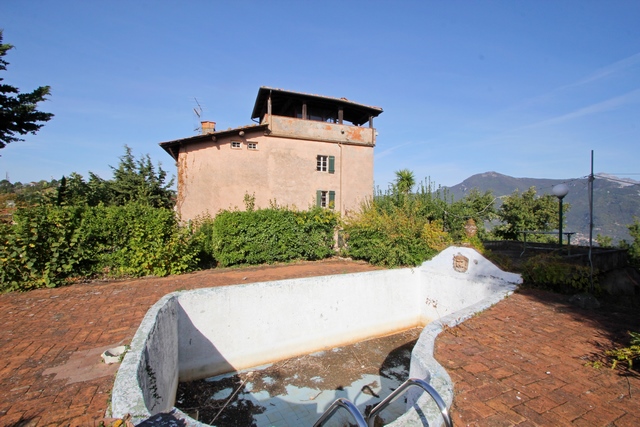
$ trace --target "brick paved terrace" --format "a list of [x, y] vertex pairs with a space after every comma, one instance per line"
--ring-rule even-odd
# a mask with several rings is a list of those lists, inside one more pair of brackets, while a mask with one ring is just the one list
[[[632, 372], [591, 367], [587, 362], [601, 359], [604, 350], [628, 342], [627, 330], [640, 331], [640, 319], [634, 311], [611, 306], [592, 311], [575, 308], [568, 303], [568, 297], [541, 291], [524, 290], [515, 294], [457, 327], [445, 331], [436, 341], [436, 357], [448, 371], [454, 383], [455, 396], [451, 412], [456, 425], [489, 426], [640, 426], [640, 376]], [[129, 342], [148, 308], [165, 294], [177, 290], [321, 275], [368, 271], [376, 268], [363, 263], [329, 259], [321, 262], [238, 269], [212, 270], [187, 275], [116, 282], [74, 285], [64, 288], [0, 295], [0, 347], [4, 353], [0, 363], [0, 426], [97, 426], [104, 418], [117, 365], [103, 365], [99, 356], [105, 349]]]

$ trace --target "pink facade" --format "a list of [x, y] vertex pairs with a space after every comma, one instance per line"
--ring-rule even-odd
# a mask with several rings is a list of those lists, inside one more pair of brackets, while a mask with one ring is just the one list
[[[245, 195], [254, 196], [256, 209], [267, 207], [272, 203], [304, 210], [319, 205], [344, 213], [359, 209], [362, 202], [373, 195], [373, 151], [375, 143], [375, 128], [345, 124], [341, 119], [322, 121], [273, 114], [272, 105], [272, 89], [262, 87], [260, 94], [269, 89], [269, 93], [260, 124], [218, 132], [210, 128], [201, 135], [160, 144], [178, 162], [178, 197], [176, 207], [183, 221], [206, 215], [215, 216], [218, 211], [226, 209], [245, 209]], [[335, 107], [336, 116], [342, 118], [342, 109], [359, 108], [369, 115], [369, 122], [383, 110], [351, 103], [346, 104], [343, 100], [321, 97], [323, 111], [331, 111], [329, 107]], [[301, 105], [313, 112], [314, 104], [313, 95], [305, 95]], [[288, 96], [298, 97], [303, 94], [279, 90], [277, 102]]]

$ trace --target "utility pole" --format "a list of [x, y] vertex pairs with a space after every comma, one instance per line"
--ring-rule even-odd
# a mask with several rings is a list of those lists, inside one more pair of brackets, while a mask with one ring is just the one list
[[591, 171], [588, 180], [589, 202], [590, 223], [589, 226], [589, 248], [588, 257], [590, 268], [590, 290], [592, 294], [594, 290], [593, 279], [593, 264], [592, 259], [593, 237], [593, 230], [594, 226], [593, 221], [593, 196], [594, 190], [593, 185], [595, 179], [594, 172], [594, 152], [595, 151], [591, 150]]

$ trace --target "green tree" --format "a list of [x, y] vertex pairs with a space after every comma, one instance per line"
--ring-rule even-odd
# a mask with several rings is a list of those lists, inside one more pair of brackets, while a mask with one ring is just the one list
[[[5, 79], [0, 78], [0, 149], [5, 147], [9, 143], [22, 140], [15, 135], [35, 134], [43, 125], [53, 117], [53, 114], [39, 111], [36, 109], [39, 102], [46, 100], [46, 96], [50, 94], [50, 86], [42, 86], [29, 93], [20, 93], [18, 88], [1, 82]], [[9, 44], [3, 44], [3, 33], [0, 29], [0, 71], [5, 71], [8, 63], [4, 58], [5, 54], [14, 47]]]
[[114, 177], [109, 186], [112, 192], [114, 204], [121, 205], [131, 201], [135, 201], [155, 207], [162, 207], [169, 208], [173, 207], [175, 193], [171, 188], [173, 184], [173, 178], [166, 183], [167, 172], [162, 169], [160, 165], [156, 168], [153, 164], [148, 154], [139, 159], [134, 158], [130, 147], [125, 146], [125, 154], [120, 157], [120, 162], [117, 168], [112, 167]]
[[629, 252], [629, 255], [631, 259], [631, 263], [636, 266], [640, 266], [640, 221], [638, 218], [634, 218], [634, 223], [628, 226], [630, 234], [633, 239], [631, 243], [628, 248]]
[[597, 234], [596, 239], [596, 241], [600, 247], [607, 248], [612, 248], [614, 247], [613, 242], [613, 238], [609, 236], [605, 235]]
[[478, 236], [482, 239], [485, 235], [485, 222], [491, 221], [497, 217], [495, 202], [496, 198], [490, 190], [483, 193], [474, 188], [462, 199], [451, 203], [447, 209], [446, 222], [445, 226], [456, 240], [464, 240], [465, 234], [465, 225], [469, 219], [473, 219], [478, 229]]
[[[519, 190], [514, 191], [511, 195], [505, 198], [502, 205], [498, 211], [498, 217], [503, 223], [494, 228], [494, 232], [496, 236], [504, 239], [515, 240], [519, 238], [519, 232], [524, 230], [549, 231], [558, 227], [558, 203], [555, 197], [551, 195], [547, 195], [537, 196], [535, 187], [531, 187], [526, 191], [520, 194]], [[569, 205], [565, 203], [563, 209], [565, 212], [569, 210]]]
[[399, 193], [404, 194], [409, 194], [414, 186], [415, 184], [415, 180], [414, 173], [408, 169], [403, 169], [395, 172], [396, 176], [394, 187]]

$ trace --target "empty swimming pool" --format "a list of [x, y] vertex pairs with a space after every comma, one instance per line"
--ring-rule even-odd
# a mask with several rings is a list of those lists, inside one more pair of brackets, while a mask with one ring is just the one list
[[[451, 247], [420, 267], [258, 283], [171, 293], [164, 297], [149, 310], [136, 334], [117, 374], [112, 395], [112, 416], [119, 417], [130, 413], [137, 422], [156, 414], [171, 411], [188, 425], [204, 425], [173, 408], [179, 381], [190, 381], [247, 369], [412, 328], [424, 327], [411, 355], [410, 377], [426, 379], [449, 405], [452, 399], [452, 385], [446, 372], [433, 358], [433, 341], [444, 325], [452, 326], [496, 302], [512, 291], [521, 280], [518, 275], [501, 271], [473, 249]], [[429, 398], [410, 391], [407, 395], [406, 412], [392, 425], [415, 425], [423, 420], [440, 420], [440, 415], [429, 408]]]

